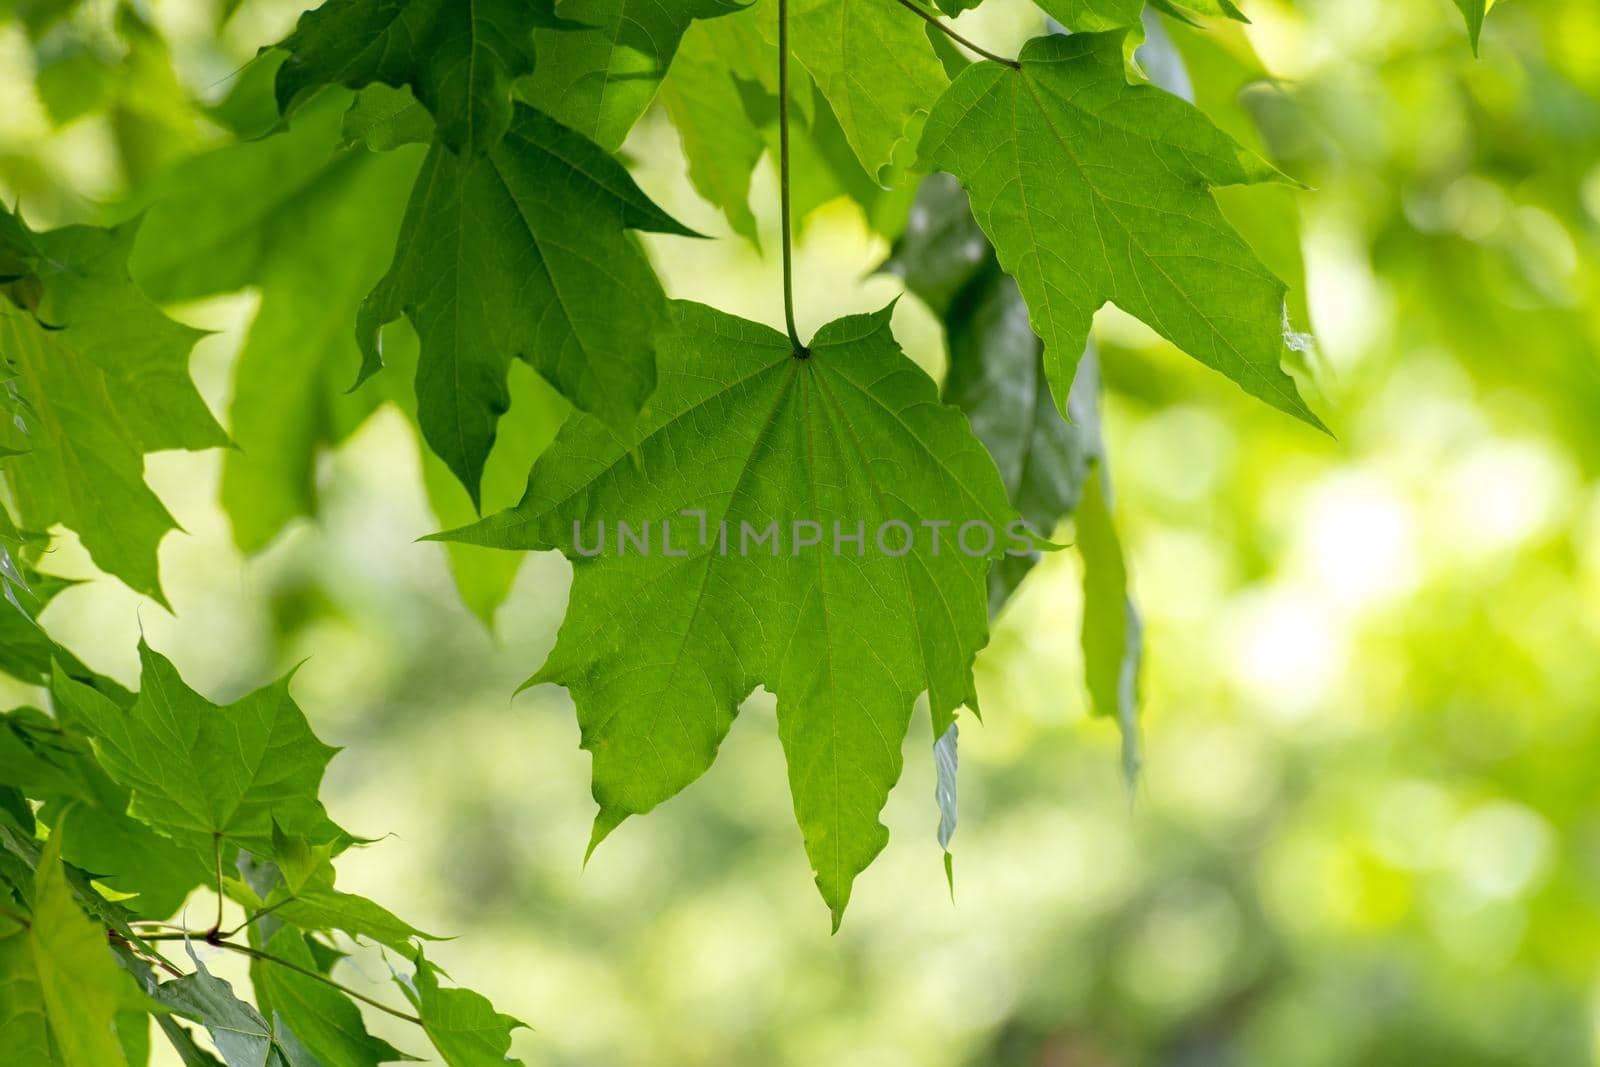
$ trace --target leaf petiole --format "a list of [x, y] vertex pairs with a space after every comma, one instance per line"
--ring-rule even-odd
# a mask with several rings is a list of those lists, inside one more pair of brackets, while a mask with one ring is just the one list
[[803, 359], [809, 357], [809, 350], [801, 340], [796, 327], [793, 292], [791, 205], [788, 68], [789, 58], [788, 27], [788, 0], [778, 0], [778, 76], [780, 155], [779, 165], [780, 181], [781, 246], [786, 327], [789, 341], [797, 358]]
[[915, 14], [963, 47], [987, 60], [999, 63], [1014, 70], [1021, 70], [1021, 64], [1018, 60], [1007, 58], [991, 52], [979, 46], [954, 30], [911, 0], [895, 0], [898, 4]]

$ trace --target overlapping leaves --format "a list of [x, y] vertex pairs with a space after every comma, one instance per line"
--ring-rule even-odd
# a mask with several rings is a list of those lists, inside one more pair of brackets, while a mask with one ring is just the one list
[[986, 61], [965, 70], [933, 111], [921, 147], [929, 162], [956, 175], [972, 196], [974, 213], [1027, 301], [1034, 330], [1045, 342], [1045, 363], [1057, 406], [1063, 411], [1094, 311], [1109, 299], [1184, 350], [1274, 406], [1320, 427], [1282, 367], [1286, 288], [1233, 230], [1210, 195], [1209, 186], [1276, 180], [1278, 172], [1217, 129], [1190, 105], [1153, 87], [1128, 85], [1124, 75], [1121, 33], [1042, 37], [1024, 47], [1019, 70]]
[[[186, 1064], [217, 1064], [179, 1019], [200, 1025], [226, 1067], [366, 1067], [412, 1057], [368, 1033], [360, 1009], [333, 973], [346, 945], [377, 939], [416, 961], [409, 991], [421, 990], [419, 1015], [410, 1016], [447, 1064], [477, 1066], [489, 1049], [501, 1063], [516, 1021], [498, 1014], [475, 992], [440, 986], [436, 969], [419, 955], [420, 933], [373, 902], [334, 889], [333, 857], [352, 840], [329, 821], [316, 793], [330, 749], [315, 738], [283, 680], [228, 705], [214, 705], [187, 687], [167, 659], [141, 645], [142, 685], [136, 696], [84, 670], [70, 678], [61, 663], [74, 661], [57, 647], [51, 695], [55, 715], [23, 707], [0, 716], [0, 1042], [8, 1061], [44, 1067], [130, 1067], [145, 1062], [152, 1018]], [[170, 921], [192, 887], [219, 885], [250, 914], [242, 929], [173, 931]], [[250, 956], [255, 1005], [208, 970], [200, 954], [221, 950]], [[188, 970], [160, 952], [169, 942], [187, 941]], [[0, 614], [19, 610], [0, 601]]]
[[188, 353], [202, 333], [169, 320], [133, 285], [126, 264], [138, 227], [136, 222], [109, 229], [77, 226], [41, 233], [30, 232], [19, 217], [0, 207], [0, 374], [7, 418], [0, 422], [0, 462], [21, 529], [45, 531], [58, 522], [74, 530], [98, 567], [164, 604], [157, 564], [157, 545], [177, 524], [144, 481], [144, 455], [166, 449], [206, 449], [229, 441], [188, 377]]
[[497, 421], [510, 405], [506, 379], [512, 357], [521, 355], [577, 406], [617, 424], [627, 423], [653, 389], [652, 336], [661, 319], [664, 297], [652, 270], [626, 228], [690, 235], [642, 194], [624, 168], [590, 141], [531, 107], [520, 104], [502, 144], [477, 158], [463, 158], [436, 143], [423, 164], [402, 224], [394, 263], [360, 309], [357, 323], [364, 347], [363, 379], [382, 366], [377, 332], [384, 324], [406, 314], [422, 343], [417, 372], [418, 420], [426, 440], [477, 501], [482, 470], [494, 440]]
[[513, 81], [535, 70], [535, 29], [565, 25], [555, 14], [552, 0], [330, 0], [302, 17], [294, 32], [278, 46], [290, 54], [277, 74], [276, 91], [281, 109], [287, 112], [298, 101], [324, 85], [358, 88], [374, 83], [410, 87], [435, 118], [442, 141], [453, 150], [473, 155], [495, 146], [511, 125]]

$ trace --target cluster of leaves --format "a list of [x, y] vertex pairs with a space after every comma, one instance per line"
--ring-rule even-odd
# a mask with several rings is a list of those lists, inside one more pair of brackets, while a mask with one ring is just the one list
[[[334, 858], [360, 841], [332, 822], [317, 796], [324, 769], [336, 750], [318, 740], [290, 695], [287, 677], [229, 704], [214, 705], [188, 687], [168, 660], [141, 642], [141, 690], [135, 694], [89, 671], [46, 637], [20, 606], [43, 607], [63, 583], [17, 570], [29, 583], [11, 590], [16, 602], [0, 605], [5, 670], [46, 688], [52, 713], [24, 706], [0, 714], [0, 1030], [8, 1064], [75, 1067], [133, 1067], [148, 1061], [152, 1019], [188, 1065], [217, 1064], [184, 1023], [202, 1026], [226, 1067], [358, 1067], [410, 1057], [366, 1031], [357, 999], [417, 1024], [446, 1063], [463, 1067], [502, 1062], [518, 1021], [497, 1012], [478, 993], [439, 984], [440, 972], [423, 954], [425, 935], [378, 904], [335, 887]], [[394, 973], [410, 1012], [349, 991], [334, 976], [345, 952], [336, 938], [381, 946], [404, 960], [409, 973]], [[221, 951], [249, 958], [253, 1004], [208, 970], [200, 956]], [[173, 922], [193, 890], [203, 885], [219, 894], [215, 923], [191, 929]], [[224, 930], [224, 898], [243, 907], [246, 920]], [[162, 954], [169, 943], [182, 945], [186, 959]]]
[[[385, 400], [408, 412], [429, 452], [424, 473], [469, 603], [486, 617], [508, 590], [516, 556], [489, 564], [480, 547], [566, 552], [576, 572], [567, 621], [537, 680], [568, 687], [594, 764], [595, 840], [683, 789], [708, 768], [742, 701], [759, 685], [775, 693], [795, 808], [820, 890], [838, 925], [854, 880], [886, 843], [879, 814], [901, 770], [901, 744], [917, 697], [927, 691], [941, 775], [941, 842], [954, 827], [955, 715], [978, 706], [970, 666], [1031, 559], [914, 549], [908, 556], [725, 556], [706, 537], [685, 556], [585, 556], [571, 537], [576, 524], [659, 522], [693, 510], [710, 522], [1007, 524], [1018, 513], [1044, 535], [1071, 514], [1085, 567], [1084, 647], [1093, 706], [1122, 723], [1131, 765], [1140, 637], [1111, 513], [1089, 336], [1093, 314], [1109, 301], [1263, 401], [1320, 428], [1289, 372], [1301, 346], [1294, 257], [1269, 206], [1287, 181], [1250, 146], [1249, 123], [1231, 111], [1249, 49], [1195, 49], [1212, 61], [1188, 94], [1222, 101], [1208, 113], [1150, 82], [1132, 56], [1142, 41], [1245, 18], [1229, 0], [1123, 0], [1047, 0], [1041, 9], [1067, 31], [1030, 40], [1017, 58], [970, 61], [940, 21], [910, 0], [762, 0], [747, 6], [717, 1], [327, 0], [254, 64], [208, 120], [229, 133], [224, 144], [152, 171], [105, 223], [35, 234], [13, 213], [0, 213], [0, 358], [5, 359], [6, 589], [14, 597], [51, 526], [73, 528], [99, 567], [162, 601], [155, 549], [174, 522], [141, 477], [145, 453], [227, 445], [222, 495], [240, 547], [257, 550], [315, 505], [315, 461]], [[831, 322], [807, 345], [701, 304], [668, 301], [635, 232], [696, 237], [649, 200], [613, 153], [658, 96], [679, 132], [694, 186], [753, 241], [750, 176], [793, 113], [796, 210], [845, 194], [898, 248], [889, 266], [945, 323], [952, 359], [944, 393], [897, 348], [886, 312]], [[260, 808], [248, 831], [193, 825], [209, 807], [139, 800], [172, 769], [137, 777], [102, 696], [72, 705], [102, 764], [174, 843], [286, 862]], [[238, 363], [227, 435], [205, 408], [184, 369], [197, 333], [166, 319], [156, 305], [253, 288], [261, 303]], [[349, 842], [320, 817], [282, 829], [332, 853]], [[776, 42], [783, 17], [799, 67], [781, 109]], [[45, 32], [74, 4], [22, 5], [31, 31]], [[1485, 5], [1461, 3], [1476, 38]], [[1246, 202], [1223, 187], [1266, 184]]]

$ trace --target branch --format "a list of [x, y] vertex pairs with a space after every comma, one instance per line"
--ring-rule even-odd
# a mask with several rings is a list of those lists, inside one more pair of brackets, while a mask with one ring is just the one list
[[143, 939], [152, 941], [194, 940], [241, 954], [254, 959], [280, 966], [323, 983], [353, 998], [392, 1016], [419, 1026], [423, 1025], [421, 1018], [392, 1007], [343, 985], [327, 975], [258, 949], [226, 940], [214, 933], [184, 930], [167, 933], [152, 934]]

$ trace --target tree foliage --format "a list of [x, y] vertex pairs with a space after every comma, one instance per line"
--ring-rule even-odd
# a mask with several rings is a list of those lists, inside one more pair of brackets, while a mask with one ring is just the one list
[[[75, 70], [103, 73], [91, 86], [40, 62], [37, 90], [59, 123], [104, 108], [161, 130], [128, 142], [129, 196], [82, 223], [34, 230], [17, 208], [0, 208], [2, 669], [40, 691], [39, 705], [6, 712], [0, 737], [0, 1037], [28, 1063], [112, 1064], [142, 1061], [151, 1017], [189, 1063], [211, 1062], [184, 1023], [199, 1025], [230, 1065], [377, 1064], [402, 1054], [364, 1030], [357, 998], [336, 980], [340, 936], [404, 956], [403, 1010], [449, 1064], [501, 1063], [517, 1023], [471, 991], [443, 985], [416, 929], [375, 903], [335, 888], [335, 859], [364, 841], [333, 824], [317, 793], [330, 757], [281, 680], [227, 705], [206, 701], [145, 643], [137, 693], [96, 675], [35, 622], [64, 582], [46, 573], [51, 536], [72, 530], [99, 568], [165, 607], [157, 547], [176, 523], [143, 477], [150, 452], [226, 448], [221, 496], [240, 548], [256, 552], [318, 506], [316, 464], [383, 404], [399, 408], [426, 448], [423, 476], [467, 603], [488, 619], [511, 585], [517, 552], [560, 550], [575, 572], [561, 639], [530, 681], [568, 688], [593, 762], [594, 844], [703, 775], [745, 698], [759, 685], [772, 691], [803, 845], [837, 930], [855, 879], [888, 841], [881, 819], [915, 704], [925, 692], [936, 744], [942, 847], [955, 827], [956, 715], [979, 710], [971, 668], [998, 614], [1065, 521], [1085, 572], [1082, 645], [1091, 706], [1119, 723], [1132, 775], [1142, 632], [1114, 514], [1091, 327], [1109, 302], [1272, 407], [1321, 428], [1301, 391], [1304, 314], [1292, 217], [1272, 199], [1286, 182], [1229, 98], [1248, 74], [1180, 49], [1141, 64], [1141, 43], [1246, 14], [1220, 0], [1040, 0], [1056, 27], [1008, 58], [979, 48], [911, 0], [570, 0], [326, 0], [258, 58], [217, 105], [191, 100], [155, 31], [128, 6]], [[899, 349], [889, 309], [828, 323], [808, 342], [718, 310], [667, 296], [638, 233], [699, 241], [640, 189], [618, 149], [657, 98], [679, 133], [691, 181], [743, 240], [762, 237], [749, 195], [760, 160], [775, 156], [795, 215], [843, 195], [895, 249], [885, 267], [943, 323], [951, 362], [942, 389]], [[225, 433], [189, 377], [188, 358], [200, 335], [161, 307], [249, 288], [260, 302], [235, 370]], [[164, 925], [200, 885], [247, 909], [237, 930]], [[4, 6], [37, 45], [93, 16], [62, 2]], [[198, 945], [250, 957], [254, 1005], [204, 967]], [[1458, 0], [1476, 50], [1487, 5]]]

